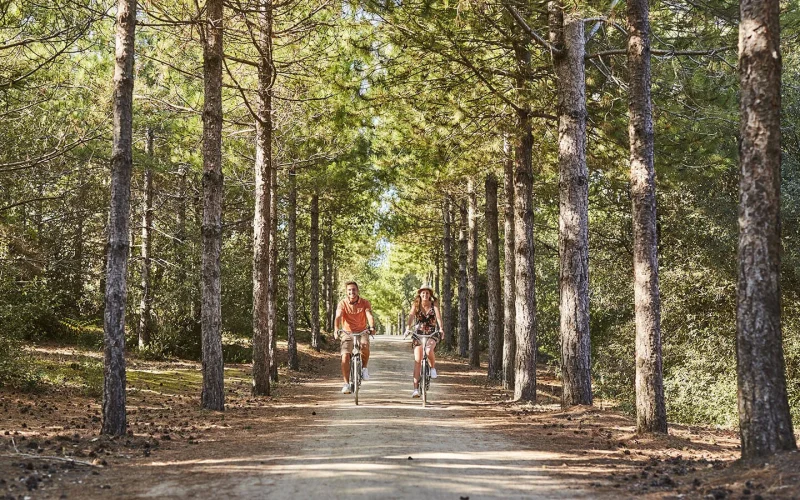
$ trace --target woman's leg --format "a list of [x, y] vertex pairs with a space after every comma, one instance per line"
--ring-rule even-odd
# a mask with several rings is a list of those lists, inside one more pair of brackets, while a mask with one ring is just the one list
[[429, 339], [426, 348], [428, 358], [431, 368], [435, 368], [435, 348], [437, 343], [434, 339]]
[[422, 350], [422, 346], [419, 345], [414, 347], [414, 357], [415, 361], [413, 377], [413, 384], [415, 389], [419, 387], [420, 374], [421, 370]]

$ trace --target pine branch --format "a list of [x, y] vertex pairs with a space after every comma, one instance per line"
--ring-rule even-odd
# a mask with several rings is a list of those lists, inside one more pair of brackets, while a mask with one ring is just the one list
[[[726, 46], [722, 47], [704, 50], [686, 50], [662, 49], [651, 49], [651, 55], [662, 56], [693, 56], [708, 55], [712, 56], [718, 53], [727, 51], [733, 49], [733, 46]], [[591, 54], [585, 56], [586, 61], [593, 58], [615, 55], [627, 55], [627, 49], [612, 49]]]
[[561, 51], [547, 41], [527, 24], [527, 23], [515, 8], [504, 2], [503, 5], [522, 28], [530, 35], [531, 39], [551, 53], [555, 55], [560, 55]]

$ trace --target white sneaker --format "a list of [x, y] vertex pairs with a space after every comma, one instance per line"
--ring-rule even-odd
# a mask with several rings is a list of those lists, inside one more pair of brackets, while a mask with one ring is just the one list
[[350, 394], [351, 392], [349, 383], [345, 383], [342, 388], [341, 392], [343, 393], [341, 394]]
[[435, 368], [431, 368], [430, 372], [430, 376], [432, 379], [436, 379], [438, 376], [437, 372]]
[[411, 396], [413, 398], [419, 398], [420, 396], [419, 390], [418, 389], [414, 389]]
[[362, 380], [367, 381], [370, 379], [369, 373], [367, 368], [366, 367], [362, 369]]

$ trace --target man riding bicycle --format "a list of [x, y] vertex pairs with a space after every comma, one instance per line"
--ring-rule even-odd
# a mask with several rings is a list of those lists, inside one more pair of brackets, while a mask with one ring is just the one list
[[[369, 333], [374, 335], [374, 318], [372, 314], [370, 301], [359, 296], [359, 289], [356, 282], [351, 281], [346, 284], [346, 297], [338, 304], [334, 324], [334, 328], [336, 332], [341, 329], [347, 332], [360, 332], [369, 328]], [[346, 333], [342, 335], [340, 352], [342, 356], [341, 367], [344, 382], [341, 393], [350, 395], [350, 359], [354, 344], [353, 336]], [[369, 344], [369, 335], [365, 335], [360, 338], [361, 357], [363, 365], [362, 374], [362, 380], [369, 380], [369, 375], [367, 367], [370, 353]]]

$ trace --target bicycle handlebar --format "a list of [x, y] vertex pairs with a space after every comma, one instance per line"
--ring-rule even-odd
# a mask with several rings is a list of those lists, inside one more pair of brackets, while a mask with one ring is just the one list
[[[413, 331], [407, 330], [403, 338], [404, 339], [411, 335], [423, 338], [430, 338], [437, 335], [442, 332], [441, 331], [438, 327], [430, 334], [425, 334], [417, 333], [417, 331]], [[415, 327], [419, 325], [419, 323], [418, 322], [415, 326]]]
[[335, 331], [335, 337], [336, 337], [341, 334], [345, 334], [353, 336], [362, 336], [366, 334], [372, 335], [374, 338], [374, 334], [370, 333], [370, 329], [368, 328], [359, 332], [350, 332], [343, 329], [339, 329]]

